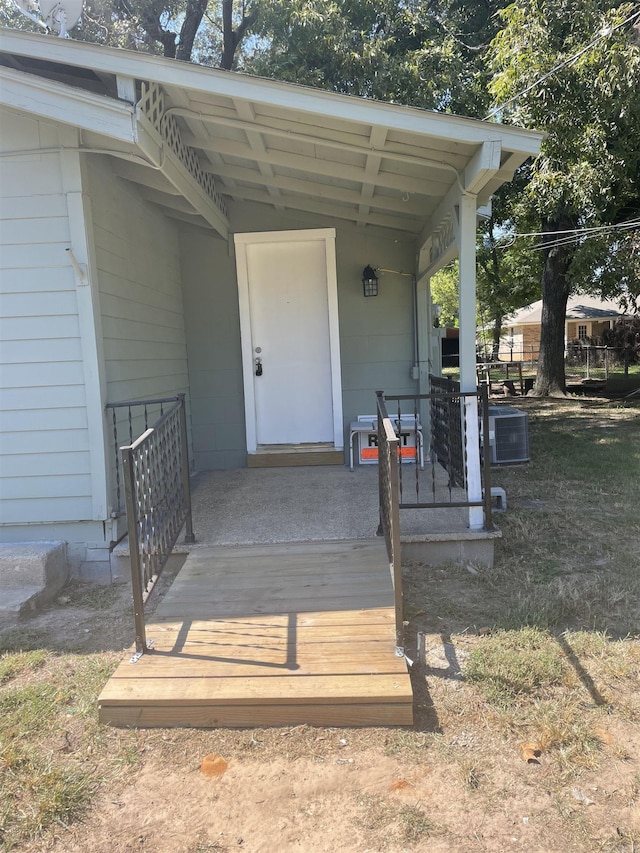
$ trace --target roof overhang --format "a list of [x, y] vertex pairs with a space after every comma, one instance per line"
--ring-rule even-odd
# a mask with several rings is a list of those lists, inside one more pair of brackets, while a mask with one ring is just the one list
[[539, 132], [367, 100], [67, 39], [0, 29], [0, 93], [7, 106], [80, 127], [84, 150], [110, 151], [117, 158], [120, 175], [141, 185], [146, 196], [181, 218], [208, 225], [227, 235], [226, 207], [249, 200], [285, 210], [310, 212], [365, 228], [388, 228], [415, 242], [422, 269], [431, 271], [448, 259], [456, 240], [455, 210], [463, 193], [473, 194], [481, 207], [524, 161], [539, 152], [542, 136]]

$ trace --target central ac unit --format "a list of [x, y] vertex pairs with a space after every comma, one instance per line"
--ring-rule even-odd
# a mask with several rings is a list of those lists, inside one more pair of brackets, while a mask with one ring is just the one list
[[530, 461], [528, 433], [528, 418], [526, 413], [510, 406], [488, 406], [489, 422], [489, 440], [492, 464], [504, 464], [526, 462]]

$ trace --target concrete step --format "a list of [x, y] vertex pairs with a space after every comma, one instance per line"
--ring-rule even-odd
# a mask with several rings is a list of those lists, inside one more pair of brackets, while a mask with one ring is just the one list
[[5, 543], [0, 544], [0, 626], [13, 623], [24, 613], [35, 610], [43, 604], [53, 599], [69, 578], [66, 543], [61, 541], [29, 542]]
[[45, 588], [41, 586], [23, 586], [23, 587], [12, 589], [4, 589], [0, 587], [0, 629], [11, 626], [16, 623], [20, 616], [32, 611], [36, 610], [41, 602], [41, 598]]

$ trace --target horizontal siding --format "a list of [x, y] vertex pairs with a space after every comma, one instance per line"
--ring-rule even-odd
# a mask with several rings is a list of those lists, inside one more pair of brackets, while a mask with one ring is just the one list
[[[44, 523], [50, 521], [81, 521], [91, 517], [91, 499], [87, 497], [70, 497], [58, 495], [55, 499], [49, 498], [24, 500], [0, 501], [0, 512], [2, 516], [3, 524]], [[55, 509], [55, 518], [47, 518], [48, 514]]]
[[[48, 292], [39, 292], [31, 293], [27, 292], [5, 293], [2, 298], [2, 309], [3, 317], [32, 317], [36, 316], [47, 317], [66, 315], [77, 315], [77, 300], [75, 290]], [[55, 322], [50, 328], [56, 329]], [[48, 275], [46, 269], [42, 276]], [[28, 251], [23, 248], [23, 252]]]
[[47, 429], [46, 440], [46, 445], [40, 447], [34, 447], [34, 438], [32, 432], [28, 431], [3, 432], [0, 448], [0, 465], [2, 465], [4, 457], [8, 455], [28, 453], [36, 454], [86, 451], [90, 450], [87, 429], [70, 430], [72, 429], [59, 430]]
[[32, 340], [23, 340], [3, 341], [2, 346], [2, 360], [4, 364], [40, 362], [45, 354], [50, 362], [82, 362], [82, 353], [79, 338], [47, 338], [40, 341], [40, 346], [35, 346]]
[[10, 499], [24, 500], [53, 498], [57, 498], [62, 495], [74, 498], [84, 498], [91, 489], [91, 480], [89, 475], [71, 475], [65, 474], [34, 478], [24, 477], [9, 477], [4, 480], [3, 487], [2, 499], [6, 501]]
[[43, 217], [41, 213], [40, 218], [28, 218], [28, 228], [25, 228], [25, 220], [15, 218], [3, 220], [0, 224], [0, 245], [4, 247], [10, 245], [29, 245], [29, 260], [30, 262], [34, 251], [40, 244], [54, 246], [58, 257], [62, 259], [65, 256], [61, 254], [59, 244], [70, 240], [68, 219], [63, 215]]
[[[157, 340], [157, 329], [154, 324], [141, 322], [132, 319], [119, 317], [110, 317], [102, 314], [102, 324], [105, 350], [110, 342], [117, 346], [123, 341], [134, 340], [145, 342], [153, 342]], [[177, 344], [182, 347], [184, 343], [184, 328], [178, 325], [174, 327], [163, 326], [163, 336], [166, 343]]]
[[[174, 396], [181, 391], [174, 392], [166, 389], [187, 387], [187, 373], [178, 373], [173, 375], [163, 375], [142, 381], [136, 377], [118, 382], [112, 380], [109, 385], [110, 393], [110, 402], [116, 402], [128, 400], [142, 400], [146, 398], [157, 398]], [[140, 387], [144, 389], [140, 394]]]
[[50, 410], [68, 407], [86, 407], [86, 395], [84, 385], [69, 386], [71, 385], [52, 385], [47, 387], [29, 388], [10, 388], [2, 391], [2, 406], [8, 410], [23, 410], [25, 422], [32, 422], [37, 418], [42, 427], [43, 419], [48, 418]]
[[29, 220], [40, 219], [44, 217], [55, 217], [66, 218], [67, 212], [66, 201], [63, 195], [57, 193], [52, 195], [36, 195], [9, 197], [0, 197], [0, 234], [3, 229], [6, 221], [19, 220]]
[[102, 315], [117, 320], [133, 321], [143, 326], [151, 325], [157, 330], [154, 339], [144, 338], [151, 344], [156, 344], [149, 350], [160, 354], [162, 338], [158, 336], [163, 333], [165, 328], [180, 329], [184, 328], [182, 312], [170, 311], [163, 307], [136, 301], [130, 298], [126, 290], [119, 296], [108, 294], [101, 294]]
[[27, 156], [4, 156], [0, 162], [0, 289], [2, 306], [0, 321], [0, 490], [0, 518], [3, 525], [81, 521], [92, 518], [91, 481], [84, 373], [75, 278], [66, 250], [71, 243], [62, 167], [58, 153], [41, 153], [36, 149], [60, 145], [55, 126], [6, 113], [2, 117], [2, 138], [0, 145], [4, 152], [31, 151]]
[[[30, 267], [3, 269], [3, 282], [2, 286], [5, 293], [28, 293], [69, 291], [73, 285], [73, 281], [67, 257], [65, 255], [64, 260], [68, 262], [63, 267], [52, 267], [47, 270], [47, 275], [43, 275], [42, 269]], [[27, 254], [23, 252], [23, 257], [27, 259]]]
[[[104, 348], [105, 359], [110, 360], [137, 360], [146, 358], [148, 354], [148, 342], [140, 339], [133, 339], [125, 337], [121, 339], [109, 339], [105, 341]], [[180, 342], [168, 341], [164, 341], [163, 350], [160, 360], [173, 360], [182, 363], [184, 355], [184, 344]]]
[[113, 402], [127, 398], [141, 399], [161, 395], [169, 396], [188, 390], [188, 376], [178, 241], [176, 224], [165, 217], [157, 207], [144, 201], [134, 186], [114, 176], [108, 163], [100, 158], [91, 158], [86, 165], [87, 186], [92, 200], [93, 228], [99, 284], [101, 317], [108, 401]]
[[[33, 477], [33, 478], [73, 474], [86, 475], [90, 472], [89, 461], [89, 455], [86, 451], [80, 452], [71, 451], [65, 452], [50, 452], [44, 451], [9, 455], [2, 457], [1, 464], [3, 477]], [[33, 494], [37, 493], [36, 487]], [[56, 520], [52, 518], [48, 520]]]
[[[0, 183], [5, 199], [24, 196], [26, 187], [33, 187], [36, 195], [54, 195], [63, 193], [62, 182], [62, 177], [59, 167], [59, 158], [57, 154], [44, 155], [40, 157], [36, 154], [30, 158], [25, 157], [15, 158], [3, 158], [0, 162]], [[6, 122], [3, 116], [3, 135]]]
[[[25, 388], [29, 387], [36, 388], [49, 386], [54, 384], [64, 377], [66, 385], [84, 385], [83, 367], [81, 362], [47, 362], [43, 360], [36, 363], [28, 363], [4, 365], [0, 366], [0, 388]], [[34, 342], [34, 347], [41, 349], [40, 342]], [[41, 359], [45, 358], [45, 352], [41, 350]]]
[[[0, 340], [4, 341], [17, 340], [37, 341], [43, 339], [51, 339], [52, 327], [51, 315], [43, 316], [0, 317]], [[55, 322], [55, 331], [58, 338], [69, 338], [80, 339], [79, 316], [75, 314], [57, 315]]]
[[[69, 429], [74, 430], [87, 428], [87, 415], [85, 407], [70, 407], [56, 408], [48, 407], [47, 412], [47, 428], [55, 430]], [[39, 431], [42, 427], [40, 421], [43, 412], [39, 409], [31, 410], [3, 410], [1, 417], [2, 429], [7, 432], [24, 431]]]

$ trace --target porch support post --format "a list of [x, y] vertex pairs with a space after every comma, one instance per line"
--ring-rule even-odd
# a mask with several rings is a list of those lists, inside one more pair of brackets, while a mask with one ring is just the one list
[[[430, 385], [429, 374], [434, 372], [432, 361], [433, 333], [433, 325], [431, 305], [430, 276], [424, 276], [416, 282], [416, 298], [418, 345], [418, 393], [421, 395], [430, 393]], [[423, 430], [423, 439], [425, 446], [429, 449], [431, 430], [429, 401], [420, 399], [419, 408], [420, 418]]]
[[[464, 191], [460, 199], [458, 228], [459, 262], [459, 294], [460, 386], [462, 392], [475, 391], [477, 386], [476, 377], [476, 222], [477, 199], [476, 195]], [[467, 471], [467, 492], [469, 500], [482, 501], [482, 489], [480, 465], [478, 407], [476, 398], [470, 397], [465, 399], [462, 409], [465, 422]], [[469, 528], [474, 529], [483, 529], [483, 507], [469, 507]]]

